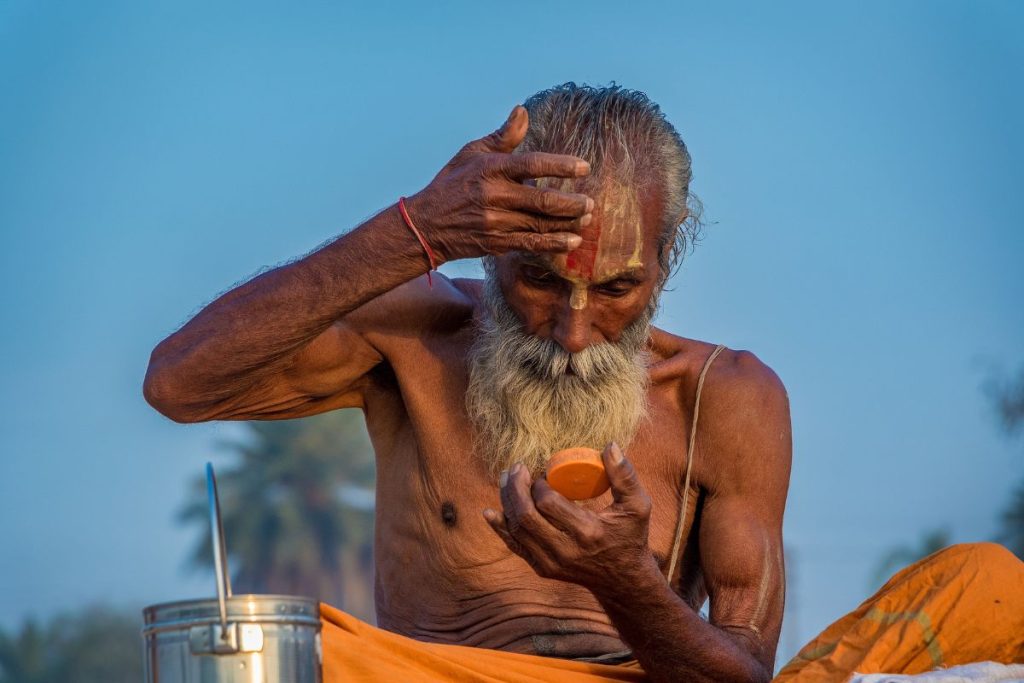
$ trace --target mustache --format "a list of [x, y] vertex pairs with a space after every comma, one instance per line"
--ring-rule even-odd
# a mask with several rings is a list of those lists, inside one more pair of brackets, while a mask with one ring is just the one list
[[508, 362], [522, 368], [538, 379], [552, 381], [571, 380], [576, 377], [576, 381], [592, 381], [609, 374], [618, 369], [622, 352], [613, 342], [605, 342], [589, 346], [581, 351], [573, 353], [567, 351], [553, 339], [526, 334], [520, 331], [506, 329], [504, 349]]

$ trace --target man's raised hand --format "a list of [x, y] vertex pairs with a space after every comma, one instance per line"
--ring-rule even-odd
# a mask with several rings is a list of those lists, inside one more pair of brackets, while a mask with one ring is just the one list
[[589, 163], [576, 157], [538, 152], [512, 154], [525, 137], [529, 122], [527, 110], [518, 104], [500, 129], [464, 146], [424, 189], [405, 201], [412, 219], [442, 261], [521, 250], [539, 252], [564, 252], [580, 246], [580, 229], [590, 223], [593, 200], [585, 195], [526, 185], [522, 181], [547, 177], [571, 179], [586, 176], [590, 171]]

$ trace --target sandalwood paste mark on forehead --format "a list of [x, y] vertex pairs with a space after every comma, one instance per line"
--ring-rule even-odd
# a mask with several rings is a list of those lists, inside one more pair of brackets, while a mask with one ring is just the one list
[[[569, 280], [610, 280], [612, 272], [643, 267], [643, 262], [640, 256], [643, 245], [643, 231], [640, 207], [636, 191], [632, 188], [619, 182], [610, 173], [604, 175], [599, 185], [591, 190], [597, 194], [592, 223], [580, 230], [581, 246], [567, 254], [565, 263]], [[542, 178], [537, 180], [537, 186], [550, 188], [565, 192], [575, 192], [580, 184], [573, 179], [555, 178]]]

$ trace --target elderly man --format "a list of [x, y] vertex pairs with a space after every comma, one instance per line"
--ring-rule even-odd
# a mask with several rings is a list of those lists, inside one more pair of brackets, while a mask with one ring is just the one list
[[[303, 258], [260, 275], [217, 299], [155, 349], [144, 389], [150, 403], [176, 421], [298, 418], [348, 406], [363, 409], [377, 457], [376, 608], [380, 627], [415, 639], [571, 659], [617, 662], [634, 658], [652, 677], [763, 680], [770, 678], [782, 614], [784, 586], [781, 527], [790, 467], [790, 431], [786, 392], [772, 371], [749, 352], [724, 351], [700, 377], [716, 346], [671, 335], [650, 325], [661, 291], [695, 221], [688, 211], [690, 158], [680, 136], [643, 94], [614, 87], [598, 89], [567, 84], [538, 94], [514, 110], [500, 130], [466, 145], [423, 190], [404, 201], [408, 224], [397, 204]], [[547, 456], [571, 445], [602, 448], [613, 490], [579, 505], [552, 491], [542, 476]], [[424, 277], [432, 263], [485, 256], [485, 281]], [[694, 433], [698, 381], [703, 379], [699, 431]], [[710, 596], [709, 620], [697, 612]]]
[[[786, 392], [775, 374], [753, 355], [673, 335], [651, 325], [663, 286], [693, 233], [697, 218], [689, 208], [690, 156], [678, 134], [646, 95], [617, 87], [589, 88], [568, 84], [539, 93], [514, 110], [500, 129], [463, 147], [426, 188], [299, 260], [262, 274], [216, 299], [154, 350], [144, 391], [152, 406], [176, 421], [298, 418], [349, 406], [363, 409], [377, 458], [376, 628], [324, 606], [326, 680], [614, 680], [763, 681], [771, 678], [784, 600], [782, 521], [790, 472], [791, 436]], [[550, 454], [574, 445], [600, 448], [612, 490], [590, 501], [571, 502], [551, 488], [542, 474]], [[485, 280], [451, 280], [428, 271], [442, 262], [484, 256]], [[708, 618], [698, 612], [709, 598]]]

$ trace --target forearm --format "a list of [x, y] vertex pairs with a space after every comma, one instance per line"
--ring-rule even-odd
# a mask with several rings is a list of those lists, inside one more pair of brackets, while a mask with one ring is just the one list
[[626, 643], [630, 646], [642, 667], [654, 681], [769, 681], [772, 672], [737, 641], [738, 637], [728, 633], [703, 620], [696, 612], [672, 591], [652, 559], [649, 564], [638, 569], [636, 575], [617, 582], [616, 586], [591, 589]]
[[[335, 322], [364, 304], [427, 271], [428, 263], [421, 245], [393, 206], [328, 245], [297, 261], [264, 273], [215, 300], [154, 350], [143, 390], [148, 401], [165, 414], [185, 421], [216, 418], [231, 399], [253, 396], [280, 404], [308, 399], [300, 393], [330, 393], [332, 380], [330, 362], [355, 358], [343, 347], [355, 338], [322, 337], [327, 350], [312, 343]], [[501, 129], [464, 147], [423, 190], [409, 199], [409, 212], [441, 261], [519, 250], [565, 252], [581, 244], [580, 229], [591, 220], [593, 201], [584, 195], [525, 186], [523, 180], [542, 177], [578, 178], [590, 172], [586, 162], [575, 157], [536, 153], [510, 154], [525, 136], [528, 120], [525, 108], [517, 107]], [[256, 396], [287, 369], [320, 383], [312, 390], [277, 382], [275, 397]], [[309, 343], [309, 359], [296, 353]], [[232, 415], [249, 415], [245, 410], [233, 410]], [[354, 378], [346, 376], [336, 383], [342, 385]]]
[[424, 273], [429, 266], [422, 248], [393, 205], [348, 233], [303, 258], [264, 273], [220, 296], [154, 349], [146, 379], [148, 394], [199, 396], [210, 403], [227, 398], [258, 382], [261, 377], [277, 372], [293, 353], [328, 328], [332, 323], [372, 299]]

